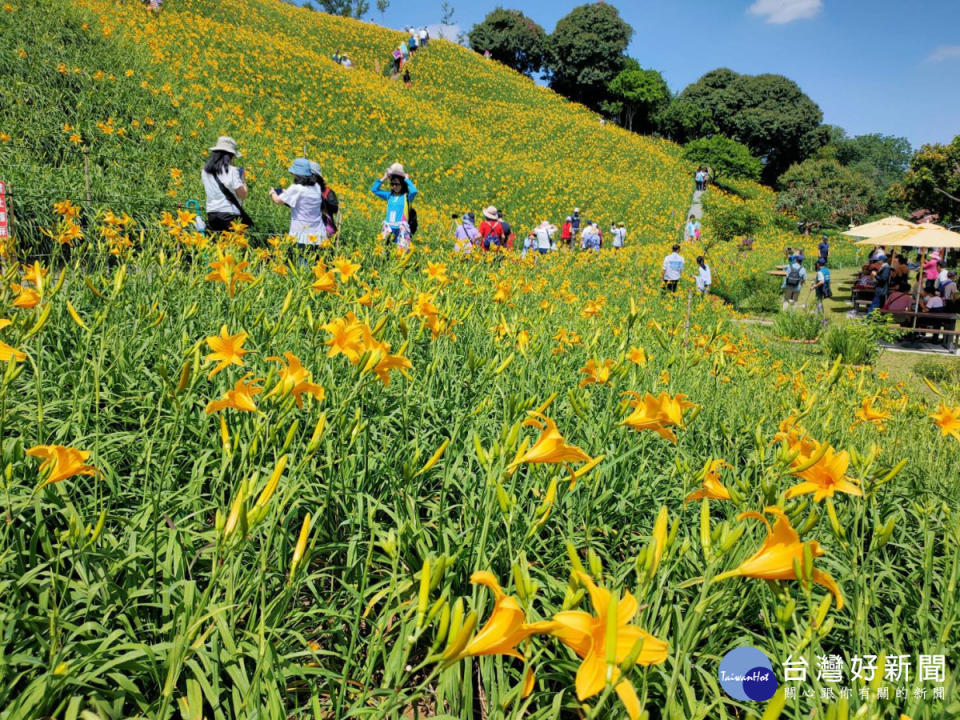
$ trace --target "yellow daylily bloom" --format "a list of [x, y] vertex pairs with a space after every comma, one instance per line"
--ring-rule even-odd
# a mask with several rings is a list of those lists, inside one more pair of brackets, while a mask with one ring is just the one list
[[353, 363], [357, 363], [362, 355], [370, 333], [366, 325], [358, 321], [353, 312], [348, 312], [345, 317], [333, 319], [321, 327], [332, 336], [324, 343], [329, 346], [328, 357], [333, 357], [339, 354], [344, 354]]
[[225, 286], [230, 297], [234, 297], [237, 285], [246, 282], [250, 282], [255, 279], [253, 275], [244, 271], [249, 266], [249, 262], [245, 261], [239, 263], [231, 254], [221, 254], [219, 261], [212, 261], [208, 264], [212, 269], [205, 279], [210, 282], [222, 282]]
[[[804, 560], [804, 546], [809, 545], [812, 559], [826, 554], [817, 541], [801, 542], [798, 535], [781, 508], [774, 506], [763, 509], [767, 513], [777, 517], [773, 528], [763, 514], [753, 511], [741, 513], [739, 519], [752, 518], [759, 519], [767, 526], [768, 534], [758, 551], [734, 569], [717, 575], [713, 580], [720, 581], [731, 577], [740, 576], [768, 580], [800, 580], [794, 566], [795, 560], [801, 573], [805, 573]], [[842, 609], [844, 603], [839, 587], [830, 575], [816, 568], [812, 568], [812, 578], [814, 582], [828, 589], [835, 597], [838, 610]]]
[[42, 459], [39, 469], [41, 476], [49, 469], [49, 473], [45, 478], [40, 487], [44, 487], [61, 481], [77, 475], [95, 475], [99, 472], [95, 467], [85, 464], [91, 452], [60, 445], [38, 445], [27, 450], [25, 454]]
[[206, 338], [207, 345], [214, 351], [206, 356], [206, 362], [218, 361], [218, 365], [210, 371], [207, 378], [211, 378], [231, 364], [243, 366], [243, 356], [248, 353], [242, 346], [248, 336], [244, 330], [234, 335], [229, 335], [226, 325], [222, 325], [219, 336], [210, 336]]
[[951, 435], [960, 442], [960, 406], [950, 407], [942, 403], [938, 407], [937, 411], [930, 416], [940, 428], [943, 436]]
[[884, 427], [884, 423], [892, 417], [890, 413], [878, 410], [873, 408], [873, 404], [876, 400], [876, 396], [865, 398], [861, 404], [861, 409], [855, 413], [855, 422], [851, 425], [851, 429], [863, 423], [874, 423], [881, 431]]
[[13, 301], [13, 306], [24, 309], [31, 309], [40, 303], [41, 297], [37, 291], [29, 287], [14, 285], [13, 290], [18, 294]]
[[811, 466], [794, 474], [806, 481], [788, 489], [785, 498], [789, 499], [803, 494], [814, 493], [814, 501], [818, 502], [827, 497], [831, 497], [838, 491], [862, 497], [862, 490], [856, 485], [857, 481], [845, 475], [850, 461], [849, 453], [845, 451], [836, 454], [832, 447], [827, 447], [821, 457]]
[[[638, 609], [638, 603], [629, 590], [620, 598], [615, 608], [611, 608], [611, 596], [609, 591], [596, 585], [586, 573], [576, 572], [578, 581], [587, 587], [596, 616], [584, 611], [563, 611], [556, 614], [553, 620], [560, 626], [551, 633], [577, 654], [583, 660], [577, 672], [575, 684], [578, 699], [582, 701], [600, 693], [605, 687], [609, 669], [611, 682], [632, 720], [638, 718], [641, 710], [639, 700], [631, 683], [621, 676], [619, 667], [641, 639], [642, 647], [636, 661], [637, 666], [662, 663], [668, 655], [668, 644], [637, 626], [629, 624]], [[612, 654], [616, 665], [608, 669], [607, 656], [608, 624], [615, 628], [615, 649]], [[607, 619], [612, 610], [616, 613], [615, 618]]]
[[254, 373], [248, 373], [237, 381], [232, 389], [226, 391], [220, 400], [210, 402], [205, 409], [207, 415], [225, 409], [232, 409], [251, 412], [257, 412], [257, 408], [252, 397], [264, 391], [262, 387], [255, 385], [262, 380], [258, 378], [247, 382], [247, 378], [251, 377]]
[[589, 359], [580, 372], [588, 376], [581, 380], [579, 387], [585, 387], [591, 384], [604, 384], [609, 381], [611, 371], [614, 361], [610, 359], [605, 360], [602, 365], [598, 365], [594, 359]]
[[470, 583], [486, 586], [493, 594], [495, 602], [493, 611], [485, 624], [467, 644], [458, 657], [486, 655], [508, 655], [523, 660], [523, 656], [517, 649], [517, 645], [532, 635], [549, 633], [559, 626], [550, 620], [533, 623], [525, 623], [525, 614], [518, 600], [504, 593], [495, 576], [488, 571], [478, 571], [471, 574]]
[[360, 264], [351, 262], [348, 258], [338, 257], [333, 262], [333, 268], [339, 273], [341, 282], [346, 282], [361, 268]]
[[707, 462], [704, 471], [704, 475], [701, 488], [688, 494], [685, 498], [684, 503], [705, 498], [720, 500], [727, 500], [731, 499], [729, 491], [720, 481], [719, 470], [723, 467], [730, 467], [723, 459], [715, 459]]
[[3, 342], [0, 340], [0, 364], [7, 364], [12, 358], [14, 362], [23, 362], [26, 358], [26, 353], [19, 351]]
[[528, 412], [529, 417], [522, 425], [535, 427], [541, 430], [541, 434], [535, 444], [525, 453], [506, 468], [510, 470], [523, 463], [552, 463], [587, 462], [591, 460], [590, 456], [578, 447], [567, 444], [553, 420], [538, 412]]
[[646, 365], [649, 359], [645, 351], [641, 348], [635, 347], [631, 347], [629, 352], [627, 354], [626, 358], [638, 366], [642, 366]]
[[674, 426], [683, 427], [683, 412], [686, 408], [695, 407], [694, 403], [688, 402], [682, 393], [671, 397], [667, 392], [661, 392], [656, 398], [648, 392], [642, 397], [637, 393], [629, 392], [635, 398], [629, 403], [633, 410], [620, 424], [628, 426], [639, 431], [644, 430], [652, 430], [662, 437], [676, 443], [676, 434], [667, 426]]
[[298, 357], [293, 353], [285, 352], [286, 363], [280, 357], [267, 357], [267, 361], [275, 361], [281, 364], [280, 376], [277, 385], [263, 397], [268, 398], [276, 394], [283, 396], [294, 395], [299, 409], [303, 407], [303, 394], [311, 395], [320, 402], [325, 398], [325, 392], [324, 387], [312, 382], [312, 373], [303, 367]]

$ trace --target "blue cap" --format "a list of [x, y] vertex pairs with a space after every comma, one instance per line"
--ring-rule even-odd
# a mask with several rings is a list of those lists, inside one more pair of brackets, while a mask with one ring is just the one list
[[289, 169], [289, 172], [295, 175], [307, 177], [311, 176], [312, 172], [309, 160], [301, 157], [295, 160]]

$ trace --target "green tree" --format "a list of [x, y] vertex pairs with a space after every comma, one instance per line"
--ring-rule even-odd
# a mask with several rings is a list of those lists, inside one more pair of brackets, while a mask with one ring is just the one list
[[637, 132], [648, 132], [653, 128], [655, 115], [666, 106], [670, 98], [670, 92], [666, 82], [659, 71], [641, 68], [635, 60], [628, 59], [628, 66], [617, 74], [608, 86], [609, 94], [613, 102], [618, 104], [623, 126], [630, 130], [634, 130], [636, 125]]
[[759, 180], [763, 167], [762, 162], [751, 154], [749, 148], [743, 144], [722, 135], [714, 135], [708, 138], [702, 138], [691, 141], [684, 146], [684, 158], [698, 165], [705, 165], [711, 168], [714, 177], [738, 177]]
[[384, 17], [385, 13], [389, 6], [390, 2], [389, 0], [376, 0], [376, 5], [377, 9], [380, 13], [381, 17], [381, 22], [383, 22]]
[[360, 18], [369, 10], [369, 0], [315, 0], [321, 9], [328, 13], [347, 17]]
[[483, 21], [472, 28], [468, 35], [471, 48], [478, 52], [489, 51], [494, 59], [527, 75], [539, 71], [543, 65], [547, 42], [547, 37], [543, 28], [518, 10], [497, 7], [485, 17]]
[[763, 180], [771, 183], [792, 164], [803, 160], [827, 141], [829, 132], [821, 126], [822, 111], [793, 81], [780, 75], [741, 75], [724, 67], [708, 73], [686, 88], [674, 99], [660, 118], [661, 130], [674, 140], [685, 142], [717, 132], [746, 145], [752, 154], [764, 160]]
[[547, 58], [551, 88], [574, 101], [598, 110], [608, 98], [608, 85], [626, 65], [625, 50], [633, 33], [632, 27], [620, 18], [618, 11], [611, 5], [601, 2], [577, 7], [559, 21], [549, 39]]
[[912, 150], [909, 141], [903, 137], [886, 136], [879, 134], [869, 134], [836, 140], [836, 158], [841, 164], [852, 168], [872, 178], [880, 189], [884, 191], [903, 176], [910, 164]]
[[876, 203], [877, 188], [869, 177], [830, 158], [825, 159], [811, 158], [792, 166], [779, 179], [780, 192], [778, 196], [777, 207], [794, 215], [807, 223], [838, 224], [857, 223], [863, 221]]
[[890, 190], [890, 195], [893, 200], [901, 203], [910, 210], [927, 209], [939, 214], [942, 220], [949, 222], [960, 222], [960, 203], [942, 194], [947, 193], [956, 198], [960, 197], [960, 134], [949, 145], [933, 144], [924, 145], [914, 153], [908, 170], [901, 180], [893, 185]]

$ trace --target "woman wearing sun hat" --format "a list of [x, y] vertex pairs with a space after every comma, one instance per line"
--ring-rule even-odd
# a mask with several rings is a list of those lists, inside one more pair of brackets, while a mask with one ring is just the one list
[[221, 136], [213, 147], [209, 148], [210, 153], [205, 163], [201, 176], [206, 196], [207, 228], [213, 232], [222, 232], [230, 229], [231, 223], [241, 221], [250, 226], [249, 218], [243, 210], [242, 203], [248, 193], [243, 170], [233, 165], [233, 159], [241, 156], [237, 149], [236, 143], [231, 137]]
[[505, 232], [496, 207], [491, 205], [484, 209], [482, 212], [484, 219], [481, 223], [479, 230], [481, 241], [481, 246], [483, 250], [496, 250], [502, 247], [506, 238]]
[[288, 170], [293, 176], [293, 183], [285, 189], [274, 188], [270, 190], [270, 196], [274, 203], [288, 205], [291, 209], [291, 213], [289, 235], [295, 238], [299, 245], [318, 246], [328, 237], [323, 215], [323, 196], [321, 188], [316, 181], [310, 161], [305, 158], [297, 158]]
[[[384, 239], [391, 237], [399, 249], [409, 249], [412, 234], [411, 225], [412, 209], [410, 205], [416, 197], [418, 191], [401, 163], [393, 163], [371, 187], [371, 193], [387, 201], [386, 214], [380, 235]], [[384, 188], [385, 183], [389, 189]]]

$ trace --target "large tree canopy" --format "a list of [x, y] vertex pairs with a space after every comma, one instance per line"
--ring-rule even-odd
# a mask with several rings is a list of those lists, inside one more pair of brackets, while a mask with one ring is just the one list
[[682, 91], [662, 115], [661, 124], [665, 134], [683, 143], [718, 132], [746, 145], [754, 155], [764, 160], [764, 180], [771, 183], [790, 165], [803, 159], [827, 141], [828, 135], [821, 125], [822, 111], [793, 81], [778, 74], [741, 75], [724, 67], [708, 73]]
[[652, 129], [654, 116], [669, 103], [670, 92], [666, 82], [659, 71], [641, 68], [635, 60], [628, 58], [626, 67], [617, 74], [609, 84], [608, 89], [612, 101], [611, 106], [622, 119], [622, 125], [628, 129], [647, 133]]
[[863, 174], [842, 165], [834, 159], [818, 159], [812, 158], [793, 166], [781, 176], [779, 182], [781, 189], [777, 204], [778, 208], [787, 211], [808, 223], [824, 223], [845, 225], [862, 221], [873, 208], [877, 195], [877, 189], [873, 182]]
[[928, 209], [940, 214], [942, 220], [950, 222], [960, 222], [960, 203], [937, 191], [937, 189], [960, 199], [960, 134], [949, 145], [937, 144], [924, 145], [914, 154], [910, 162], [910, 168], [902, 179], [891, 188], [890, 194], [896, 200], [906, 205], [908, 210]]
[[608, 98], [608, 85], [626, 65], [625, 50], [633, 33], [632, 27], [620, 18], [618, 11], [611, 5], [602, 2], [577, 7], [559, 21], [550, 39], [547, 55], [551, 88], [575, 101], [596, 109]]
[[547, 37], [543, 28], [518, 10], [497, 7], [485, 17], [483, 21], [472, 28], [468, 35], [471, 48], [478, 52], [489, 51], [494, 59], [528, 75], [541, 70], [547, 45]]

